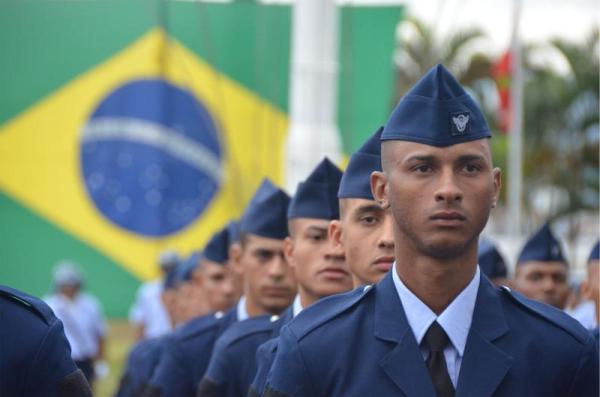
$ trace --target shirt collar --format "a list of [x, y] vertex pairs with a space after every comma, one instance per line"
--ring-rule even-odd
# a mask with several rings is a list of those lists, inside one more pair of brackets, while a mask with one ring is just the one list
[[436, 319], [447, 334], [453, 346], [458, 352], [460, 356], [463, 356], [467, 337], [471, 326], [472, 318], [480, 281], [480, 271], [478, 266], [473, 278], [469, 283], [441, 314], [438, 316], [403, 284], [396, 270], [396, 263], [394, 263], [392, 270], [392, 276], [394, 284], [405, 311], [408, 322], [419, 345], [430, 326]]
[[249, 316], [247, 311], [246, 302], [246, 298], [247, 297], [243, 296], [239, 299], [237, 306], [236, 311], [237, 309], [237, 317], [238, 321], [242, 321], [248, 319]]
[[303, 309], [300, 298], [300, 296], [301, 295], [297, 294], [293, 302], [292, 308], [293, 312], [293, 317], [296, 317]]

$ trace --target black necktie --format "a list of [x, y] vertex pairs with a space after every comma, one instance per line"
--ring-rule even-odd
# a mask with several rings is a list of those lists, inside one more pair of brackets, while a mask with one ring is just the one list
[[425, 335], [423, 341], [424, 345], [428, 348], [429, 354], [426, 361], [426, 365], [429, 371], [435, 389], [438, 397], [453, 397], [455, 391], [448, 373], [444, 354], [443, 350], [449, 342], [448, 336], [440, 325], [435, 320]]

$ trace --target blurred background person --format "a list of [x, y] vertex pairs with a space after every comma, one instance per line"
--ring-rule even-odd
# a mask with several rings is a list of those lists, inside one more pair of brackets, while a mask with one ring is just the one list
[[161, 277], [155, 280], [143, 283], [139, 288], [136, 295], [136, 299], [130, 310], [130, 321], [134, 325], [136, 338], [137, 340], [161, 336], [171, 330], [171, 321], [161, 298], [164, 280], [170, 270], [174, 268], [180, 259], [175, 251], [169, 250], [162, 253], [159, 258], [158, 262], [160, 269]]
[[508, 285], [510, 286], [508, 277], [506, 264], [503, 257], [491, 240], [482, 238], [479, 243], [478, 258], [478, 264], [482, 272], [496, 285]]
[[527, 297], [553, 306], [561, 310], [565, 309], [569, 293], [568, 276], [569, 278], [568, 264], [564, 256], [559, 242], [551, 231], [549, 223], [546, 223], [535, 233], [530, 237], [524, 246], [518, 258], [515, 275], [514, 288]]
[[592, 249], [587, 264], [587, 278], [582, 284], [582, 295], [593, 302], [595, 310], [595, 325], [591, 329], [598, 343], [599, 336], [599, 329], [598, 325], [600, 321], [600, 241], [598, 241]]
[[71, 355], [77, 366], [81, 369], [92, 388], [95, 377], [95, 363], [100, 363], [99, 368], [104, 367], [103, 363], [106, 329], [106, 325], [99, 301], [92, 295], [83, 291], [83, 277], [77, 265], [72, 262], [64, 261], [56, 265], [53, 274], [53, 281], [54, 293], [44, 298], [55, 314], [63, 323], [66, 337], [71, 347]]

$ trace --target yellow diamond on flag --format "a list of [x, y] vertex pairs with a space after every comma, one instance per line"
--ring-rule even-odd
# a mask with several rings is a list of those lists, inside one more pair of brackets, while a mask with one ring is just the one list
[[[148, 279], [156, 275], [154, 264], [160, 251], [168, 247], [187, 252], [201, 247], [215, 230], [242, 212], [246, 203], [263, 176], [281, 181], [282, 144], [287, 126], [286, 115], [250, 91], [213, 68], [157, 27], [110, 59], [78, 77], [15, 118], [0, 127], [0, 189], [57, 226], [95, 248], [140, 278]], [[165, 96], [154, 96], [155, 92], [167, 92]], [[165, 114], [156, 114], [158, 108]]]

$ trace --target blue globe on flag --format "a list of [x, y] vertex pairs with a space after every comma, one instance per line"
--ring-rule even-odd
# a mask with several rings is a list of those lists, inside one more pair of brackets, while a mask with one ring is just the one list
[[81, 164], [83, 177], [88, 194], [99, 211], [113, 223], [129, 231], [149, 237], [163, 237], [181, 230], [198, 218], [208, 206], [218, 190], [222, 177], [221, 159], [222, 154], [216, 125], [205, 106], [188, 91], [160, 79], [142, 79], [129, 82], [119, 87], [102, 100], [83, 129], [81, 143]]

